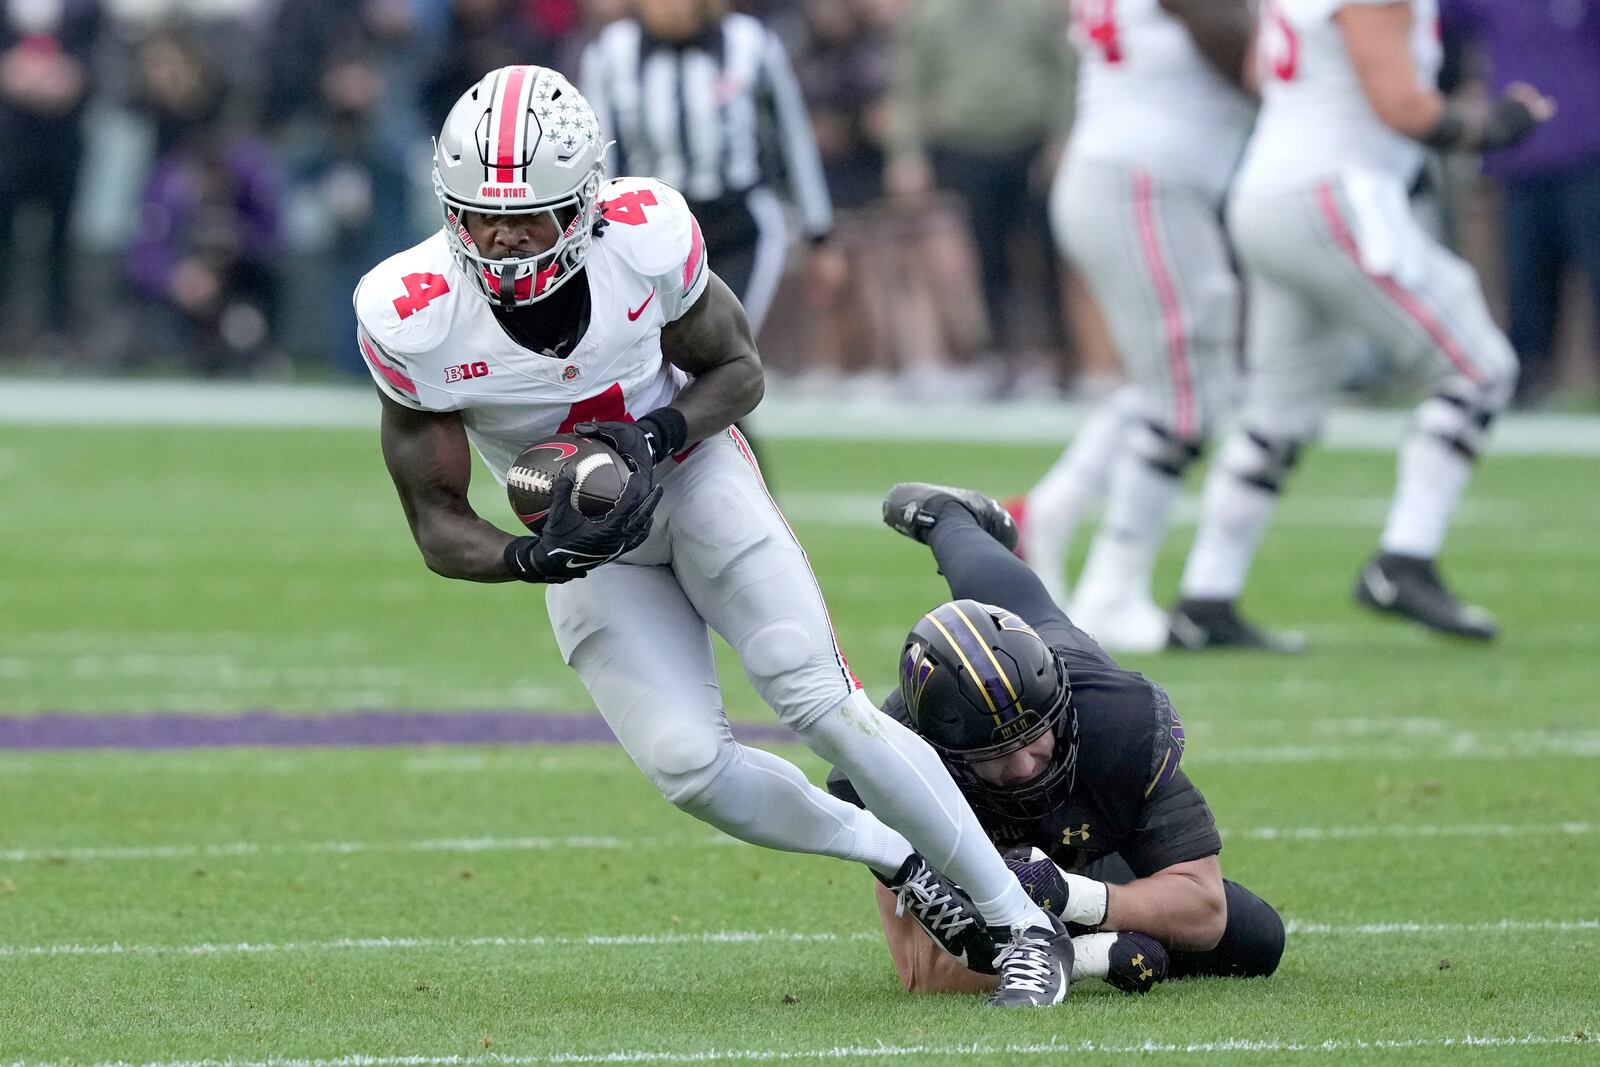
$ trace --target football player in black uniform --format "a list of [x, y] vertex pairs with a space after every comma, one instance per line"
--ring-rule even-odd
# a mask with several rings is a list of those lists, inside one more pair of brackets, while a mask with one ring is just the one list
[[[1071, 624], [1030, 569], [1013, 555], [1017, 528], [1000, 504], [973, 491], [910, 482], [894, 487], [884, 502], [884, 519], [893, 529], [930, 546], [955, 599], [929, 612], [912, 628], [901, 657], [898, 689], [883, 710], [921, 734], [941, 755], [993, 841], [1013, 851], [1012, 866], [1033, 897], [1073, 931], [1073, 977], [1100, 977], [1136, 993], [1169, 976], [1262, 976], [1274, 973], [1284, 948], [1285, 928], [1274, 908], [1221, 874], [1218, 859], [1221, 841], [1205, 799], [1180, 767], [1184, 730], [1164, 690], [1138, 673], [1121, 669], [1088, 635]], [[978, 991], [992, 988], [996, 980], [941, 950], [914, 920], [931, 913], [952, 926], [971, 914], [971, 905], [947, 885], [920, 895], [915, 884], [876, 891], [890, 949], [904, 986], [911, 991]], [[836, 771], [827, 783], [836, 796], [861, 804], [849, 780]]]

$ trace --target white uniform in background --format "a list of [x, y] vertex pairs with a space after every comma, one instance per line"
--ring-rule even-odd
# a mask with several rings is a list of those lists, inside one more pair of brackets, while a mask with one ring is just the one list
[[1149, 651], [1164, 646], [1168, 623], [1151, 596], [1150, 577], [1185, 470], [1232, 399], [1238, 353], [1239, 291], [1221, 222], [1224, 195], [1248, 137], [1254, 107], [1203, 57], [1185, 25], [1153, 0], [1077, 0], [1072, 35], [1081, 55], [1077, 117], [1051, 197], [1051, 221], [1063, 253], [1085, 279], [1109, 325], [1129, 387], [1094, 415], [1068, 451], [1027, 498], [1023, 534], [1026, 557], [1057, 599], [1064, 601], [1063, 558], [1074, 523], [1103, 491], [1110, 493], [1104, 520], [1068, 612], [1112, 651]]
[[[1513, 351], [1491, 319], [1472, 267], [1436, 241], [1412, 215], [1407, 194], [1426, 158], [1423, 147], [1382, 123], [1365, 96], [1335, 16], [1342, 8], [1395, 0], [1269, 0], [1262, 6], [1259, 57], [1264, 102], [1229, 204], [1228, 223], [1248, 284], [1247, 369], [1241, 427], [1225, 444], [1207, 482], [1200, 531], [1182, 581], [1183, 597], [1211, 601], [1237, 599], [1283, 478], [1302, 445], [1315, 439], [1345, 373], [1338, 337], [1350, 328], [1362, 332], [1435, 393], [1417, 409], [1416, 426], [1401, 449], [1399, 484], [1382, 540], [1383, 551], [1428, 560], [1436, 558], [1483, 431], [1510, 398], [1517, 368]], [[1435, 0], [1413, 0], [1412, 54], [1420, 84], [1433, 85], [1441, 58]]]

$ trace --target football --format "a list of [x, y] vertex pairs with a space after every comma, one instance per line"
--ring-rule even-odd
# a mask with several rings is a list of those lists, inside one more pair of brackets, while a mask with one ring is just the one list
[[588, 518], [597, 518], [609, 513], [621, 494], [631, 471], [623, 459], [603, 442], [571, 434], [559, 434], [526, 447], [507, 471], [506, 483], [509, 502], [517, 516], [533, 533], [540, 530], [551, 505], [553, 484], [563, 469], [569, 469], [574, 481], [573, 504]]

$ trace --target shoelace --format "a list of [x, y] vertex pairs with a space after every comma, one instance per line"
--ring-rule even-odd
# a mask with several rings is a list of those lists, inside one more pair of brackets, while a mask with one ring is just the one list
[[1047, 952], [1048, 942], [1041, 938], [1029, 935], [1026, 930], [1018, 927], [1009, 943], [1000, 949], [995, 958], [996, 967], [1001, 976], [1001, 988], [1045, 994], [1055, 975], [1056, 970]]
[[954, 937], [976, 922], [975, 917], [965, 913], [960, 903], [948, 893], [933, 886], [933, 870], [924, 866], [916, 875], [909, 879], [896, 890], [896, 917], [902, 916], [907, 908], [933, 933], [943, 934], [946, 939]]

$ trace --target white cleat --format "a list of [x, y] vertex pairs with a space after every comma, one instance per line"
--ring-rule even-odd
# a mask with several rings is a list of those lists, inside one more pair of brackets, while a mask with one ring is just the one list
[[1167, 648], [1170, 617], [1147, 596], [1138, 594], [1119, 596], [1084, 596], [1081, 590], [1068, 609], [1068, 616], [1073, 623], [1096, 639], [1107, 651], [1116, 654], [1138, 654], [1158, 652]]

